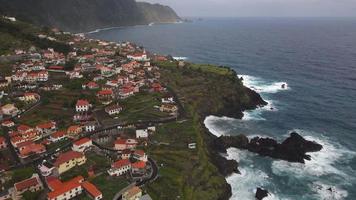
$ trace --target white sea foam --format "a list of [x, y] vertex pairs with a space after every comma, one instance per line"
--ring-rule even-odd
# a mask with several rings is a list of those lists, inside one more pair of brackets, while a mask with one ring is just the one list
[[220, 117], [209, 115], [211, 116], [206, 117], [204, 121], [205, 127], [214, 135], [218, 137], [226, 134], [226, 129], [223, 128], [216, 125], [214, 124], [222, 120], [227, 121], [231, 121], [236, 120], [236, 119], [225, 117]]
[[[263, 187], [269, 183], [269, 177], [266, 173], [261, 170], [254, 168], [253, 163], [249, 163], [247, 167], [240, 166], [239, 169], [242, 174], [233, 174], [226, 178], [227, 182], [231, 185], [232, 189], [232, 195], [231, 200], [255, 200], [256, 187]], [[248, 156], [253, 156], [253, 154], [249, 152], [240, 150], [235, 148], [227, 148], [227, 154], [226, 158], [230, 160], [235, 160], [239, 162], [240, 160], [247, 161], [249, 160]], [[277, 200], [279, 199], [274, 193], [270, 193], [268, 197], [264, 198], [267, 200]]]
[[[278, 110], [275, 105], [276, 101], [273, 101], [268, 98], [267, 94], [281, 92], [279, 91], [289, 90], [290, 88], [287, 83], [288, 82], [268, 82], [260, 78], [248, 75], [239, 75], [238, 77], [243, 79], [243, 84], [259, 93], [268, 104], [266, 106], [258, 108], [254, 110], [245, 111], [242, 120], [248, 121], [251, 120], [264, 120], [266, 119], [261, 116], [263, 112], [268, 111], [278, 111]], [[284, 84], [284, 88], [282, 87]]]
[[187, 57], [180, 57], [176, 56], [178, 57], [173, 57], [174, 60], [179, 60], [177, 61], [182, 60], [187, 60], [189, 58]]
[[318, 152], [308, 153], [311, 157], [311, 161], [305, 161], [305, 164], [295, 163], [290, 163], [286, 161], [273, 161], [272, 166], [272, 170], [274, 174], [280, 175], [293, 174], [294, 176], [301, 177], [319, 176], [328, 175], [337, 175], [342, 177], [345, 179], [349, 179], [353, 178], [335, 166], [336, 162], [344, 161], [348, 161], [356, 155], [355, 152], [349, 150], [334, 142], [334, 143], [330, 142], [328, 138], [324, 137], [316, 137], [310, 135], [316, 135], [318, 134], [300, 130], [293, 130], [302, 135], [305, 139], [317, 142], [323, 146], [322, 150]]
[[[243, 81], [244, 85], [260, 93], [277, 93], [277, 92], [290, 89], [287, 82], [268, 82], [261, 78], [248, 75], [239, 75], [239, 78], [243, 78]], [[285, 88], [282, 87], [284, 84]]]
[[315, 182], [310, 186], [315, 193], [317, 198], [323, 200], [341, 200], [347, 197], [348, 196], [348, 192], [347, 191], [334, 186], [329, 185], [321, 183], [322, 182]]

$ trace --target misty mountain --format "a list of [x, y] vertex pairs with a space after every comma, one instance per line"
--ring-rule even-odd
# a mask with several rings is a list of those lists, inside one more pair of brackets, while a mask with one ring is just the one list
[[172, 8], [158, 4], [153, 4], [140, 2], [138, 3], [134, 0], [49, 0], [0, 0], [0, 14], [11, 16], [39, 25], [44, 26], [56, 27], [66, 31], [80, 32], [115, 26], [121, 26], [147, 24], [153, 22], [174, 22], [180, 19]]

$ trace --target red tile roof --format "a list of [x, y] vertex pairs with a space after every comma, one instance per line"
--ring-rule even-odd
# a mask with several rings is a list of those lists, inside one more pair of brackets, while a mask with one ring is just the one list
[[64, 131], [58, 131], [54, 133], [50, 136], [54, 138], [58, 138], [62, 137], [66, 135], [66, 132]]
[[54, 127], [55, 127], [56, 124], [53, 122], [46, 122], [48, 123], [43, 123], [36, 126], [37, 128], [44, 129], [50, 129]]
[[98, 190], [96, 186], [91, 183], [87, 181], [86, 181], [82, 183], [83, 188], [92, 196], [95, 198], [103, 194]]
[[17, 129], [19, 132], [25, 132], [30, 130], [33, 129], [29, 126], [21, 124], [21, 125], [18, 126]]
[[102, 90], [97, 93], [97, 94], [101, 96], [110, 95], [114, 94], [113, 93], [113, 91], [111, 90]]
[[85, 106], [89, 105], [89, 102], [86, 100], [81, 99], [77, 101], [76, 106]]
[[63, 194], [81, 186], [81, 184], [80, 184], [84, 179], [83, 177], [79, 176], [74, 178], [69, 181], [62, 183], [61, 187], [58, 188], [53, 191], [48, 193], [47, 195], [50, 200], [54, 199], [59, 196]]
[[62, 186], [62, 182], [57, 178], [53, 176], [50, 176], [46, 178], [47, 186], [48, 184], [49, 189], [53, 191], [53, 190], [57, 190]]
[[145, 154], [146, 153], [142, 150], [136, 150], [135, 149], [134, 154], [141, 156], [144, 156]]
[[84, 154], [83, 154], [79, 152], [72, 151], [68, 151], [68, 152], [63, 153], [59, 155], [59, 156], [56, 160], [54, 164], [54, 166], [58, 167], [60, 165], [68, 161], [75, 159], [84, 157]]
[[74, 145], [78, 146], [82, 145], [91, 141], [92, 140], [86, 137], [84, 138], [83, 138], [73, 143]]
[[0, 136], [0, 144], [2, 144], [6, 142], [6, 139], [4, 137]]
[[124, 166], [130, 165], [131, 164], [129, 160], [127, 159], [122, 159], [124, 160], [119, 160], [113, 163], [112, 166], [114, 168], [120, 168]]
[[126, 139], [117, 139], [115, 142], [115, 144], [122, 145], [126, 144]]
[[38, 185], [39, 183], [36, 177], [32, 177], [34, 178], [27, 179], [20, 182], [14, 184], [15, 187], [17, 191], [22, 191], [31, 187]]
[[143, 169], [146, 167], [146, 162], [142, 161], [137, 161], [139, 162], [136, 162], [132, 164], [132, 168]]

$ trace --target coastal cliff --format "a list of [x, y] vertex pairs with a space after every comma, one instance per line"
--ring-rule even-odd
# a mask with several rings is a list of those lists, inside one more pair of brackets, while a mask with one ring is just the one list
[[[184, 187], [201, 196], [195, 196], [182, 199], [195, 199], [228, 200], [231, 196], [231, 186], [226, 182], [225, 177], [233, 172], [238, 173], [238, 163], [232, 160], [228, 160], [220, 155], [223, 151], [216, 148], [213, 143], [217, 138], [208, 131], [203, 122], [205, 118], [210, 115], [234, 117], [235, 118], [242, 118], [244, 110], [253, 109], [267, 104], [257, 93], [243, 85], [242, 80], [239, 79], [235, 71], [227, 67], [221, 67], [212, 65], [208, 65], [185, 63], [184, 66], [179, 66], [178, 62], [171, 61], [161, 62], [156, 63], [162, 73], [161, 80], [169, 89], [175, 93], [182, 108], [185, 112], [183, 118], [186, 119], [192, 119], [194, 129], [196, 129], [194, 137], [197, 141], [197, 147], [199, 154], [198, 158], [206, 158], [199, 160], [194, 168], [186, 173], [198, 174], [197, 179], [191, 178], [186, 178], [189, 180]], [[179, 137], [174, 141], [184, 140], [184, 138]], [[184, 170], [179, 172], [184, 174]]]
[[152, 22], [175, 22], [180, 20], [177, 14], [172, 9], [167, 6], [163, 6], [159, 4], [138, 3], [134, 0], [60, 0], [62, 1], [54, 0], [0, 0], [0, 14], [17, 17], [16, 18], [41, 26], [55, 27], [65, 31], [78, 32], [84, 32], [97, 29], [110, 27], [148, 24]]

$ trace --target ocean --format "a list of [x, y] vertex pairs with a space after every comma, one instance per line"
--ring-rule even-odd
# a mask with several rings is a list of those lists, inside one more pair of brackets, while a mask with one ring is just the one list
[[[260, 136], [269, 136], [281, 141], [287, 137], [291, 131], [296, 131], [308, 139], [313, 140], [323, 145], [322, 151], [310, 154], [312, 159], [304, 164], [298, 164], [262, 157], [252, 153], [232, 148], [228, 149], [227, 158], [239, 161], [241, 174], [234, 174], [226, 178], [232, 187], [233, 193], [232, 200], [253, 200], [256, 187], [263, 187], [271, 193], [268, 199], [328, 200], [339, 199], [356, 199], [356, 58], [356, 18], [209, 18], [188, 23], [172, 24], [160, 24], [148, 26], [123, 27], [89, 33], [90, 37], [114, 41], [131, 41], [143, 46], [150, 51], [185, 58], [192, 62], [217, 64], [232, 67], [244, 80], [244, 84], [259, 92], [270, 105], [251, 111], [246, 111], [243, 120], [211, 116], [204, 121], [207, 127], [214, 135], [231, 135], [244, 134], [249, 137]], [[281, 84], [287, 84], [286, 88], [282, 90]]]

